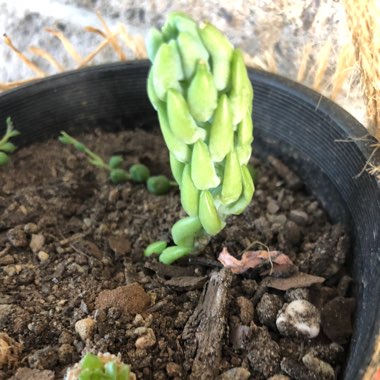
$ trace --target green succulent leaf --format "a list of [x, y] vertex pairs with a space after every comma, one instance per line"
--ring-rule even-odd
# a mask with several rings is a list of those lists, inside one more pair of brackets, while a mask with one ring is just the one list
[[232, 151], [227, 155], [225, 164], [223, 180], [221, 194], [221, 200], [224, 205], [229, 204], [235, 202], [240, 196], [242, 192], [242, 179], [239, 160], [235, 151]]
[[181, 57], [180, 57], [176, 41], [173, 40], [168, 43], [163, 43], [160, 47], [157, 53], [152, 67], [153, 73], [153, 88], [154, 92], [160, 100], [165, 101], [167, 92], [170, 89], [175, 89], [179, 91], [182, 91], [179, 81], [183, 79], [184, 75], [182, 70]]
[[216, 187], [220, 184], [220, 178], [216, 174], [213, 162], [210, 155], [209, 150], [207, 146], [204, 142], [199, 140], [194, 145], [192, 154], [191, 165], [191, 177], [195, 186], [200, 190], [204, 190]]
[[119, 168], [115, 168], [110, 171], [110, 178], [113, 184], [121, 184], [127, 182], [130, 178], [129, 174], [123, 169]]
[[160, 255], [167, 246], [167, 242], [165, 241], [158, 241], [151, 243], [144, 251], [144, 256], [148, 257], [153, 255], [156, 254]]
[[173, 225], [171, 231], [173, 240], [176, 245], [181, 246], [185, 246], [194, 247], [194, 240], [198, 232], [202, 229], [202, 225], [199, 220], [198, 216], [189, 216], [178, 221]]
[[251, 144], [253, 140], [253, 123], [251, 115], [248, 111], [241, 121], [238, 125], [237, 136], [237, 141], [238, 145], [242, 146], [247, 145], [251, 145]]
[[0, 150], [7, 153], [11, 153], [15, 151], [17, 148], [14, 144], [10, 142], [6, 142], [0, 146]]
[[209, 54], [202, 42], [199, 36], [188, 32], [181, 32], [178, 37], [178, 44], [183, 64], [183, 68], [185, 77], [188, 80], [194, 76], [199, 59], [207, 63], [209, 59]]
[[83, 358], [80, 363], [80, 366], [82, 370], [87, 369], [93, 370], [96, 369], [101, 369], [103, 368], [103, 364], [101, 360], [98, 356], [91, 353], [87, 353]]
[[170, 152], [169, 151], [169, 156], [171, 171], [172, 173], [174, 178], [178, 184], [181, 184], [182, 180], [182, 175], [185, 165], [185, 164], [177, 160], [175, 156]]
[[169, 265], [173, 263], [175, 261], [181, 258], [189, 255], [194, 249], [193, 247], [177, 246], [172, 246], [167, 248], [161, 253], [159, 257], [159, 261], [165, 264]]
[[117, 380], [119, 379], [118, 374], [118, 368], [117, 364], [113, 361], [111, 361], [104, 364], [104, 372], [106, 376], [107, 380]]
[[222, 94], [219, 99], [218, 106], [216, 110], [214, 118], [211, 125], [209, 144], [209, 148], [212, 160], [216, 162], [222, 161], [225, 157], [233, 148], [234, 134], [232, 122], [232, 116], [230, 104], [227, 95]]
[[191, 34], [195, 36], [198, 34], [196, 22], [190, 17], [186, 14], [182, 12], [175, 11], [168, 14], [167, 20], [162, 30], [168, 30], [167, 35], [171, 38], [177, 38], [177, 32], [186, 32]]
[[239, 161], [241, 165], [247, 165], [251, 157], [252, 153], [252, 149], [251, 144], [247, 144], [245, 145], [237, 145], [235, 149], [237, 153]]
[[151, 28], [148, 33], [147, 37], [146, 42], [147, 53], [150, 60], [153, 61], [157, 53], [157, 52], [164, 41], [163, 35], [162, 34], [159, 30], [155, 28]]
[[143, 183], [147, 181], [150, 175], [150, 171], [148, 167], [146, 165], [142, 164], [133, 164], [129, 169], [129, 174], [132, 181], [138, 183]]
[[117, 380], [129, 380], [130, 370], [130, 366], [125, 364], [124, 364], [119, 368], [118, 372], [118, 376]]
[[205, 139], [206, 135], [206, 131], [203, 129], [198, 127], [196, 123], [190, 113], [188, 105], [186, 101], [180, 92], [172, 89], [168, 91], [167, 98], [167, 111], [170, 128], [174, 135], [185, 144], [192, 144], [200, 139]]
[[187, 96], [187, 100], [191, 114], [197, 122], [205, 122], [209, 120], [217, 106], [217, 99], [218, 93], [214, 84], [213, 76], [209, 70], [208, 65], [205, 61], [199, 60], [198, 63], [196, 73], [190, 84]]
[[241, 214], [250, 203], [252, 199], [254, 192], [254, 184], [249, 169], [244, 164], [241, 169], [243, 188], [243, 192], [239, 200], [227, 208], [229, 214], [232, 214], [236, 215]]
[[123, 162], [123, 157], [119, 155], [114, 155], [116, 156], [111, 156], [111, 158], [109, 160], [108, 164], [112, 169], [119, 168], [122, 166]]
[[217, 234], [224, 226], [224, 224], [221, 220], [216, 209], [213, 198], [210, 192], [205, 190], [200, 193], [199, 210], [199, 218], [202, 225], [205, 230], [209, 235], [213, 236]]
[[180, 197], [181, 195], [181, 202], [182, 206], [186, 213], [190, 216], [195, 216], [198, 214], [199, 196], [199, 191], [196, 186], [195, 186], [191, 177], [191, 165], [187, 163], [183, 171], [181, 184], [180, 188], [181, 192]]
[[166, 111], [164, 108], [159, 108], [158, 113], [159, 121], [164, 140], [169, 150], [175, 157], [178, 161], [183, 162], [189, 162], [191, 158], [191, 151], [189, 147], [174, 135], [170, 128], [168, 119]]
[[155, 110], [158, 111], [159, 108], [165, 107], [165, 103], [160, 99], [158, 97], [155, 91], [153, 81], [153, 70], [152, 67], [149, 71], [147, 82], [147, 91], [148, 97]]
[[9, 163], [10, 159], [8, 155], [4, 152], [0, 152], [0, 166], [7, 165], [5, 164]]
[[166, 176], [162, 175], [157, 175], [159, 176], [153, 176], [148, 178], [147, 183], [147, 188], [149, 192], [155, 195], [162, 195], [167, 194], [170, 189], [171, 185], [170, 182]]
[[216, 87], [218, 91], [222, 91], [228, 86], [230, 71], [230, 62], [233, 51], [233, 47], [226, 37], [214, 26], [208, 23], [203, 23], [199, 29], [199, 33], [204, 44], [212, 58], [212, 71]]
[[244, 116], [251, 112], [252, 107], [253, 93], [253, 89], [250, 81], [248, 75], [244, 60], [242, 53], [239, 49], [235, 49], [233, 53], [232, 59], [231, 70], [231, 90], [230, 99], [232, 108], [233, 118], [233, 124], [235, 125], [241, 122]]

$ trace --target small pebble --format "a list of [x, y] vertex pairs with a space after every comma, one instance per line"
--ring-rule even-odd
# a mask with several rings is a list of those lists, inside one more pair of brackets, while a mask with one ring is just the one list
[[302, 235], [300, 227], [295, 223], [292, 221], [287, 221], [285, 225], [285, 230], [284, 228], [285, 233], [285, 237], [288, 243], [295, 245], [299, 244], [300, 240], [301, 242]]
[[321, 379], [328, 380], [334, 380], [335, 378], [335, 373], [333, 367], [329, 364], [312, 355], [313, 354], [309, 353], [305, 355], [304, 355], [302, 359], [302, 360], [304, 364], [307, 368], [315, 373], [320, 376]]
[[169, 377], [172, 378], [177, 377], [181, 378], [182, 376], [182, 367], [178, 364], [173, 362], [169, 362], [166, 366], [166, 371]]
[[326, 303], [323, 308], [321, 313], [322, 319], [322, 329], [324, 333], [330, 340], [339, 344], [347, 343], [353, 331], [352, 320], [352, 315], [355, 308], [355, 300], [352, 298], [337, 297]]
[[284, 306], [282, 310], [279, 313], [276, 322], [277, 327], [280, 333], [285, 336], [289, 336], [304, 337], [310, 339], [315, 338], [320, 333], [320, 325], [321, 319], [320, 314], [317, 308], [309, 302], [305, 300], [296, 300]]
[[345, 297], [347, 294], [349, 290], [351, 283], [352, 285], [353, 280], [350, 276], [346, 275], [344, 275], [340, 280], [338, 285], [337, 288], [338, 294], [343, 297]]
[[3, 271], [9, 276], [11, 277], [21, 272], [21, 266], [19, 265], [8, 265], [3, 267]]
[[269, 199], [267, 206], [267, 211], [271, 214], [276, 214], [280, 209], [280, 208], [277, 202], [272, 199]]
[[11, 245], [17, 248], [21, 248], [29, 246], [28, 245], [28, 241], [27, 236], [22, 227], [23, 226], [18, 226], [8, 230], [6, 235], [8, 240]]
[[216, 379], [219, 380], [245, 380], [249, 379], [250, 375], [250, 373], [246, 368], [242, 367], [236, 367], [226, 371], [218, 376]]
[[72, 345], [68, 344], [62, 344], [58, 349], [58, 356], [60, 364], [66, 365], [67, 364], [71, 364], [73, 360], [74, 354], [75, 356], [75, 349]]
[[95, 321], [91, 318], [87, 318], [79, 320], [75, 324], [75, 330], [84, 342], [88, 339], [91, 339], [93, 335], [95, 327]]
[[31, 239], [29, 246], [33, 252], [34, 253], [36, 253], [41, 250], [43, 246], [45, 243], [45, 236], [41, 234], [32, 234]]
[[300, 226], [304, 226], [307, 225], [308, 221], [308, 215], [305, 211], [299, 210], [291, 210], [289, 214], [289, 219], [295, 223]]
[[47, 261], [49, 258], [49, 254], [47, 252], [43, 251], [39, 251], [37, 255], [40, 261], [43, 262]]
[[295, 360], [290, 358], [284, 357], [281, 361], [281, 370], [291, 377], [292, 379], [297, 380], [321, 380], [320, 376], [315, 373], [307, 368], [301, 363]]
[[281, 298], [277, 295], [273, 294], [265, 293], [262, 297], [258, 304], [257, 303], [256, 310], [257, 316], [260, 322], [261, 323], [273, 329], [276, 329], [276, 321], [277, 315], [279, 311], [283, 306], [283, 302]]
[[234, 325], [230, 327], [230, 335], [229, 333], [230, 342], [235, 350], [242, 350], [246, 348], [251, 338], [252, 334], [252, 332], [249, 326], [241, 325]]
[[31, 355], [28, 356], [28, 363], [31, 368], [40, 369], [55, 369], [58, 362], [58, 351], [54, 348], [50, 346], [34, 351]]
[[24, 225], [24, 232], [28, 234], [36, 234], [38, 231], [38, 226], [34, 223], [28, 223]]
[[154, 329], [148, 328], [146, 329], [146, 333], [138, 338], [137, 339], [135, 343], [135, 347], [138, 349], [146, 349], [151, 347], [155, 345], [156, 343], [156, 337], [153, 330]]
[[309, 290], [306, 288], [293, 288], [295, 289], [291, 289], [287, 290], [284, 297], [287, 302], [291, 302], [297, 300], [304, 300], [309, 301], [310, 299]]
[[238, 306], [240, 310], [240, 318], [243, 324], [248, 325], [249, 325], [253, 318], [254, 312], [253, 306], [252, 302], [248, 299], [242, 296], [239, 296], [236, 301]]
[[251, 279], [243, 279], [241, 285], [243, 290], [246, 295], [251, 296], [256, 292], [258, 285], [256, 281]]
[[247, 356], [251, 367], [254, 371], [261, 373], [266, 378], [272, 376], [280, 371], [281, 351], [279, 345], [271, 337], [266, 327], [258, 327], [254, 329], [251, 341], [251, 347], [249, 347]]
[[0, 257], [0, 266], [14, 264], [15, 260], [13, 256], [11, 255], [6, 255], [2, 257]]

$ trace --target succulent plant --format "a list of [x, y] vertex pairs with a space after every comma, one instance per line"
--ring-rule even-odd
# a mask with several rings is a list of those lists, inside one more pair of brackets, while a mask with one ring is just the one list
[[142, 164], [133, 164], [127, 171], [122, 168], [123, 162], [122, 156], [116, 155], [112, 156], [107, 163], [97, 154], [91, 150], [78, 140], [66, 133], [62, 131], [59, 137], [59, 141], [67, 145], [73, 145], [77, 150], [86, 155], [89, 162], [96, 167], [107, 170], [112, 183], [117, 184], [121, 184], [126, 182], [129, 180], [135, 183], [145, 183], [149, 192], [155, 195], [162, 195], [167, 193], [173, 185], [177, 186], [176, 182], [170, 181], [165, 175], [154, 176], [150, 176], [150, 171], [148, 167]]
[[130, 372], [130, 366], [123, 363], [118, 356], [113, 355], [106, 353], [104, 354], [100, 353], [97, 355], [91, 353], [87, 353], [80, 362], [76, 364], [70, 369], [68, 371], [65, 377], [65, 380], [130, 380], [135, 379], [135, 375]]
[[149, 98], [158, 115], [161, 131], [169, 152], [172, 173], [180, 188], [182, 206], [188, 216], [176, 222], [171, 229], [174, 246], [166, 246], [154, 243], [146, 249], [145, 255], [158, 254], [161, 262], [169, 264], [186, 255], [199, 253], [212, 237], [224, 228], [228, 216], [242, 213], [251, 201], [254, 191], [254, 184], [247, 165], [251, 156], [253, 136], [252, 110], [253, 90], [244, 62], [242, 53], [239, 49], [235, 49], [225, 36], [214, 26], [209, 23], [198, 24], [186, 14], [175, 12], [169, 15], [165, 24], [161, 30], [151, 28], [147, 40], [147, 52], [152, 63], [147, 82], [147, 89]]
[[16, 136], [20, 134], [16, 129], [15, 131], [12, 121], [10, 117], [9, 116], [6, 120], [6, 125], [7, 125], [5, 134], [3, 136], [0, 140], [0, 166], [2, 166], [8, 163], [10, 159], [9, 154], [14, 152], [16, 150], [16, 146], [10, 141], [9, 141], [11, 138]]

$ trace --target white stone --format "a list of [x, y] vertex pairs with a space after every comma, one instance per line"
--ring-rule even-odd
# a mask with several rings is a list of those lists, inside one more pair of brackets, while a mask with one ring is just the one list
[[41, 250], [43, 246], [45, 243], [45, 236], [41, 234], [32, 234], [31, 239], [29, 246], [34, 253], [36, 253]]
[[47, 261], [49, 257], [49, 254], [47, 252], [43, 251], [39, 251], [37, 255], [40, 261], [43, 262]]
[[289, 336], [298, 336], [308, 338], [314, 338], [319, 335], [321, 319], [319, 310], [311, 303], [305, 300], [295, 300], [290, 303], [285, 305], [279, 313], [277, 317], [276, 324], [277, 328], [282, 335]]
[[79, 335], [83, 341], [87, 341], [86, 340], [91, 338], [93, 334], [95, 326], [95, 321], [91, 318], [86, 318], [84, 319], [78, 320], [75, 324], [75, 330]]

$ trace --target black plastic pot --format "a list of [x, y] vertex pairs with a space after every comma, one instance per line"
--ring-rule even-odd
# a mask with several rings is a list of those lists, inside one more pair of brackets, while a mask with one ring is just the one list
[[[271, 153], [285, 162], [302, 178], [306, 185], [324, 206], [333, 221], [339, 221], [346, 224], [353, 242], [351, 266], [356, 286], [357, 308], [354, 332], [344, 378], [350, 380], [362, 378], [375, 351], [380, 325], [380, 184], [365, 172], [357, 177], [364, 167], [371, 152], [370, 141], [337, 142], [343, 140], [360, 138], [366, 135], [364, 127], [334, 103], [307, 88], [278, 76], [251, 69], [250, 74], [255, 90], [254, 110], [255, 134], [255, 151], [263, 157]], [[30, 144], [52, 136], [58, 136], [60, 129], [75, 133], [97, 127], [112, 129], [157, 126], [156, 116], [147, 98], [145, 86], [149, 64], [145, 61], [110, 64], [57, 75], [0, 95], [0, 120], [3, 127], [6, 116], [11, 116], [17, 129], [23, 133], [15, 142], [20, 146]], [[380, 158], [378, 154], [374, 159], [379, 164]]]

